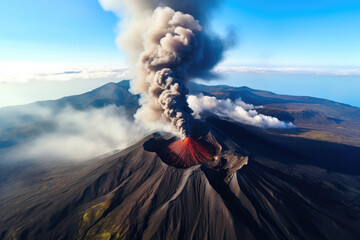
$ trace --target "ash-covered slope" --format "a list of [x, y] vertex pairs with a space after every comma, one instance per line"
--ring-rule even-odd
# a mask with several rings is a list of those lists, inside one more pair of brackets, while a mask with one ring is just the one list
[[155, 145], [160, 144], [164, 136], [155, 134], [141, 141], [128, 149], [110, 156], [71, 166], [56, 167], [31, 175], [21, 181], [7, 183], [8, 189], [0, 188], [3, 193], [0, 197], [0, 239], [7, 239], [15, 237], [21, 239], [358, 239], [360, 219], [360, 178], [359, 148], [296, 138], [274, 136], [255, 128], [251, 128], [210, 117], [207, 123], [216, 139], [221, 144], [222, 148], [218, 164], [210, 164], [183, 169], [167, 165], [157, 156]]

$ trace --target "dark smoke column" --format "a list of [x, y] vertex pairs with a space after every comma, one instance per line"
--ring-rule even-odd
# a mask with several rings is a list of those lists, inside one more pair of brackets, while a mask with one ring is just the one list
[[141, 107], [135, 115], [136, 119], [146, 123], [154, 123], [164, 120], [170, 123], [186, 138], [190, 135], [190, 126], [193, 119], [192, 112], [186, 100], [188, 90], [185, 83], [193, 78], [207, 78], [212, 76], [211, 69], [221, 60], [224, 50], [229, 46], [229, 42], [222, 39], [209, 31], [207, 22], [211, 13], [219, 4], [221, 0], [99, 0], [104, 9], [113, 11], [121, 17], [123, 26], [120, 30], [121, 34], [117, 39], [120, 46], [129, 53], [130, 58], [136, 63], [136, 78], [130, 82], [132, 93], [141, 94], [140, 103]]
[[144, 50], [141, 54], [137, 64], [138, 68], [142, 73], [137, 80], [147, 85], [147, 94], [155, 100], [143, 104], [141, 108], [150, 108], [154, 111], [161, 108], [163, 118], [169, 122], [185, 137], [190, 136], [190, 130], [189, 125], [193, 119], [192, 112], [187, 103], [186, 98], [188, 90], [185, 84], [185, 80], [188, 76], [188, 72], [192, 65], [199, 63], [203, 56], [203, 41], [201, 33], [202, 29], [198, 21], [194, 19], [191, 15], [180, 13], [167, 7], [156, 9], [152, 18], [152, 24], [149, 30], [144, 36]]

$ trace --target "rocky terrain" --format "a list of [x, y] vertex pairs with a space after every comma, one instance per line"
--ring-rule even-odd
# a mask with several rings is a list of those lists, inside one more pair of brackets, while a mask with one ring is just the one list
[[3, 165], [0, 189], [0, 239], [358, 239], [360, 219], [360, 175], [359, 148], [346, 145], [286, 136], [275, 135], [264, 130], [210, 117], [206, 121], [207, 130], [221, 147], [216, 158], [206, 164], [185, 168], [167, 165], [156, 152], [172, 135], [155, 133], [123, 151], [110, 153], [104, 156], [81, 163], [36, 163], [20, 169], [13, 165]]

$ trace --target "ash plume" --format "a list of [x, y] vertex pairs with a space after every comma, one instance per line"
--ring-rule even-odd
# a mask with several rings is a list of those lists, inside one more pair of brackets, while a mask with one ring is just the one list
[[128, 52], [136, 67], [136, 78], [132, 80], [131, 87], [132, 92], [142, 96], [140, 100], [141, 107], [135, 115], [136, 119], [147, 123], [165, 121], [172, 124], [183, 137], [190, 136], [190, 125], [193, 119], [192, 112], [186, 100], [187, 91], [186, 82], [194, 78], [201, 78], [205, 79], [214, 76], [210, 71], [222, 58], [225, 50], [234, 42], [226, 40], [211, 32], [208, 22], [212, 12], [219, 4], [219, 0], [198, 1], [188, 0], [181, 1], [173, 0], [155, 0], [151, 1], [139, 0], [99, 0], [105, 10], [110, 10], [121, 16], [122, 20], [121, 34], [118, 38], [119, 45]]

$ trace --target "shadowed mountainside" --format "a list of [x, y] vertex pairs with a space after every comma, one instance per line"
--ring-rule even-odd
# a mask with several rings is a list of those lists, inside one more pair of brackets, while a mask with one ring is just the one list
[[170, 138], [172, 136], [154, 134], [125, 150], [82, 163], [37, 163], [17, 172], [15, 166], [2, 167], [4, 173], [1, 186], [0, 207], [2, 211], [0, 221], [0, 239], [18, 238], [23, 239], [337, 239], [358, 239], [360, 218], [360, 164], [359, 160], [360, 148], [339, 144], [285, 136], [275, 136], [261, 129], [246, 126], [212, 117], [207, 119], [206, 123], [222, 148], [218, 163], [182, 169], [165, 164], [152, 148], [152, 142]]

